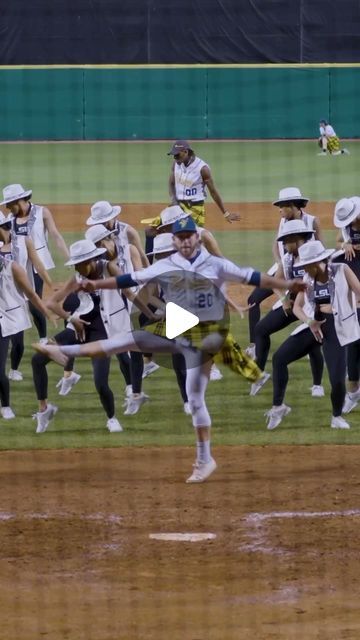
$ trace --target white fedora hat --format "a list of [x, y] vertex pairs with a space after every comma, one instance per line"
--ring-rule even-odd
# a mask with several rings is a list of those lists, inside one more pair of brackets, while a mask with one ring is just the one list
[[115, 206], [111, 205], [109, 201], [98, 201], [92, 205], [91, 210], [91, 216], [87, 219], [86, 224], [90, 226], [91, 225], [100, 224], [108, 221], [120, 214], [121, 210], [121, 206]]
[[335, 227], [339, 228], [343, 228], [347, 226], [357, 218], [360, 214], [360, 198], [356, 196], [353, 197], [340, 199], [336, 204], [334, 214], [334, 223]]
[[273, 202], [273, 205], [278, 206], [282, 203], [287, 202], [298, 201], [302, 201], [306, 203], [309, 202], [309, 198], [302, 195], [300, 189], [296, 187], [288, 187], [280, 190], [279, 195], [277, 200]]
[[9, 216], [6, 216], [1, 210], [0, 212], [0, 226], [11, 223], [11, 221], [13, 218], [12, 214], [9, 214]]
[[335, 249], [326, 249], [320, 241], [316, 240], [313, 240], [306, 243], [299, 247], [298, 251], [299, 261], [297, 262], [297, 266], [303, 266], [309, 264], [320, 262], [328, 258], [334, 253]]
[[189, 214], [184, 212], [182, 208], [178, 205], [174, 205], [166, 208], [160, 213], [161, 223], [158, 227], [159, 229], [165, 226], [171, 225], [177, 220], [185, 218], [189, 216]]
[[146, 254], [149, 255], [154, 255], [162, 253], [175, 252], [176, 250], [173, 243], [173, 235], [170, 233], [163, 233], [155, 236], [154, 241], [153, 251]]
[[4, 201], [0, 202], [1, 205], [10, 203], [18, 200], [23, 199], [32, 195], [32, 190], [25, 190], [21, 184], [12, 184], [7, 186], [3, 190], [3, 200]]
[[69, 250], [70, 254], [70, 258], [65, 264], [65, 266], [71, 266], [83, 262], [91, 260], [105, 253], [107, 249], [103, 248], [97, 248], [92, 241], [87, 239], [84, 239], [71, 244]]
[[308, 229], [303, 221], [299, 219], [295, 219], [284, 222], [281, 228], [281, 231], [277, 237], [278, 242], [285, 237], [292, 235], [298, 235], [307, 234], [312, 235], [313, 232], [309, 229]]
[[100, 241], [112, 234], [114, 230], [108, 230], [105, 226], [101, 224], [97, 224], [90, 227], [85, 233], [85, 239], [89, 240], [95, 244]]

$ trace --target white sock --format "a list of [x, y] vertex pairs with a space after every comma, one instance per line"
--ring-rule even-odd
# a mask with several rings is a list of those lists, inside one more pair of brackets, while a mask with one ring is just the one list
[[77, 356], [80, 352], [81, 345], [59, 345], [60, 349], [62, 353], [69, 357], [73, 357]]
[[211, 455], [210, 440], [209, 440], [201, 442], [197, 441], [197, 458], [198, 462], [203, 463], [209, 463], [211, 459]]

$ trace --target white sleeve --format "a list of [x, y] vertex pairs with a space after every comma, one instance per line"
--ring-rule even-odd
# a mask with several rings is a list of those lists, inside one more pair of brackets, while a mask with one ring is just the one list
[[228, 259], [223, 258], [219, 260], [221, 264], [220, 268], [221, 272], [219, 275], [226, 281], [229, 281], [245, 283], [249, 283], [253, 274], [255, 270], [251, 267], [241, 267], [237, 265]]
[[144, 284], [152, 280], [168, 270], [162, 263], [162, 261], [159, 261], [145, 268], [138, 271], [132, 272], [131, 275], [132, 279], [140, 284]]

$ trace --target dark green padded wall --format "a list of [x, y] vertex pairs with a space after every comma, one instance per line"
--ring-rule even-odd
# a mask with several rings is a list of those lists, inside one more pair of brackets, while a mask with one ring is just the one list
[[161, 139], [184, 138], [194, 139], [211, 138], [312, 138], [317, 136], [319, 118], [328, 118], [341, 137], [359, 137], [357, 110], [360, 95], [360, 67], [347, 68], [329, 67], [239, 67], [223, 68], [219, 67], [99, 68], [50, 68], [0, 69], [0, 140]]

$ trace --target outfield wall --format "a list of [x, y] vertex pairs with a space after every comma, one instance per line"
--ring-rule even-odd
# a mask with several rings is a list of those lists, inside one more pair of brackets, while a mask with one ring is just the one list
[[299, 66], [233, 66], [134, 67], [0, 68], [1, 99], [0, 104], [0, 140], [52, 140], [161, 139], [184, 138], [194, 139], [231, 138], [267, 139], [274, 138], [313, 138], [318, 135], [318, 118], [327, 118], [334, 126], [341, 137], [360, 137], [360, 132], [356, 110], [360, 95], [360, 66], [297, 65]]

